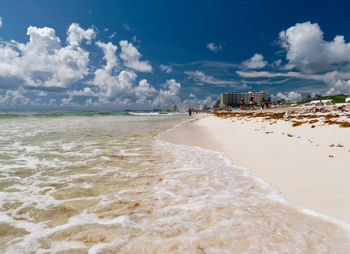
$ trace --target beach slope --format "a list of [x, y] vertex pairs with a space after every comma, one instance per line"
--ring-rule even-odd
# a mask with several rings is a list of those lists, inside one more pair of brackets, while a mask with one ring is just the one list
[[[308, 113], [297, 113], [294, 118], [290, 117], [288, 111], [283, 118], [277, 119], [265, 117], [252, 117], [252, 115], [240, 115], [220, 117], [212, 115], [196, 117], [160, 135], [159, 139], [178, 144], [196, 146], [225, 153], [225, 155], [231, 159], [235, 165], [251, 169], [253, 175], [264, 179], [279, 189], [285, 198], [312, 210], [333, 216], [350, 223], [350, 128], [343, 128], [338, 124], [331, 124], [328, 120], [332, 117], [332, 113], [317, 113], [312, 116]], [[343, 117], [350, 117], [345, 114]]]

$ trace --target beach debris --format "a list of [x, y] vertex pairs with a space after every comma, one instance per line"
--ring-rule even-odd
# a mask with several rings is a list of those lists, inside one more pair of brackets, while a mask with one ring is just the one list
[[327, 157], [334, 158], [334, 155], [330, 155]]
[[105, 240], [105, 236], [102, 234], [101, 234], [98, 239], [95, 239], [88, 237], [87, 238], [83, 240], [85, 244], [89, 244], [91, 245], [96, 244], [102, 242], [106, 241]]
[[350, 122], [341, 122], [340, 125], [340, 127], [345, 128], [349, 128], [350, 126]]
[[328, 146], [330, 147], [334, 147], [336, 145], [332, 144], [330, 145]]
[[[350, 107], [342, 107], [333, 106], [335, 107], [315, 108], [305, 108], [301, 107], [297, 108], [277, 108], [271, 109], [267, 111], [261, 112], [248, 112], [244, 111], [226, 112], [216, 112], [213, 114], [221, 118], [236, 118], [239, 120], [247, 121], [249, 119], [253, 118], [257, 119], [262, 117], [263, 121], [268, 121], [270, 125], [276, 124], [278, 120], [292, 121], [293, 127], [297, 127], [305, 123], [313, 124], [320, 121], [320, 126], [329, 125], [337, 125], [342, 128], [350, 128], [350, 122], [344, 119], [350, 117], [349, 110], [350, 112]], [[309, 121], [308, 119], [313, 119]]]
[[292, 127], [296, 127], [301, 125], [305, 122], [299, 121], [301, 122], [297, 121], [294, 121], [292, 125]]
[[288, 133], [287, 135], [288, 137], [292, 137], [294, 136]]
[[338, 144], [337, 147], [345, 147], [341, 144]]
[[311, 125], [311, 128], [315, 128], [316, 126], [315, 125]]

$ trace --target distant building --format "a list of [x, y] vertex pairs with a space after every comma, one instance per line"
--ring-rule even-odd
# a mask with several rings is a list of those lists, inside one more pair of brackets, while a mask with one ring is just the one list
[[201, 104], [203, 105], [200, 105], [199, 109], [202, 111], [205, 111], [209, 109], [209, 107], [205, 104]]
[[232, 92], [224, 93], [220, 94], [219, 98], [216, 101], [213, 106], [217, 108], [219, 107], [222, 108], [229, 106], [236, 107], [234, 106], [239, 106], [241, 98], [242, 99], [243, 99], [245, 104], [248, 104], [251, 97], [253, 97], [254, 101], [256, 104], [260, 104], [263, 99], [266, 99], [266, 92], [262, 91], [261, 92], [257, 92], [251, 91], [253, 92], [241, 93], [230, 93]]
[[174, 105], [170, 106], [170, 111], [175, 112], [177, 111], [177, 105]]

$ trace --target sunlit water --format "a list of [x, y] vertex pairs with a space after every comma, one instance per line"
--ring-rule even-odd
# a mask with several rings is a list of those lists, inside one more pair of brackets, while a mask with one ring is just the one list
[[252, 177], [249, 170], [235, 167], [222, 154], [197, 148], [171, 144], [159, 141], [155, 138], [157, 134], [185, 119], [185, 115], [79, 114], [29, 114], [23, 115], [0, 115], [0, 253], [293, 253], [350, 253], [348, 225], [304, 210], [284, 200], [274, 188], [260, 179]]

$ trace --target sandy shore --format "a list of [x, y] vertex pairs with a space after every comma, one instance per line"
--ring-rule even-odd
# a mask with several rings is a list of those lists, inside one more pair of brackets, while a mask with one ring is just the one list
[[309, 209], [336, 217], [350, 223], [350, 128], [342, 128], [341, 123], [346, 127], [350, 120], [350, 113], [347, 106], [339, 109], [321, 110], [316, 109], [281, 109], [269, 111], [258, 111], [251, 113], [222, 115], [221, 117], [210, 115], [199, 117], [194, 116], [191, 120], [166, 132], [159, 136], [160, 139], [179, 144], [191, 145], [222, 152], [233, 161], [235, 165], [250, 168], [253, 174], [264, 179], [278, 188], [286, 198]]

